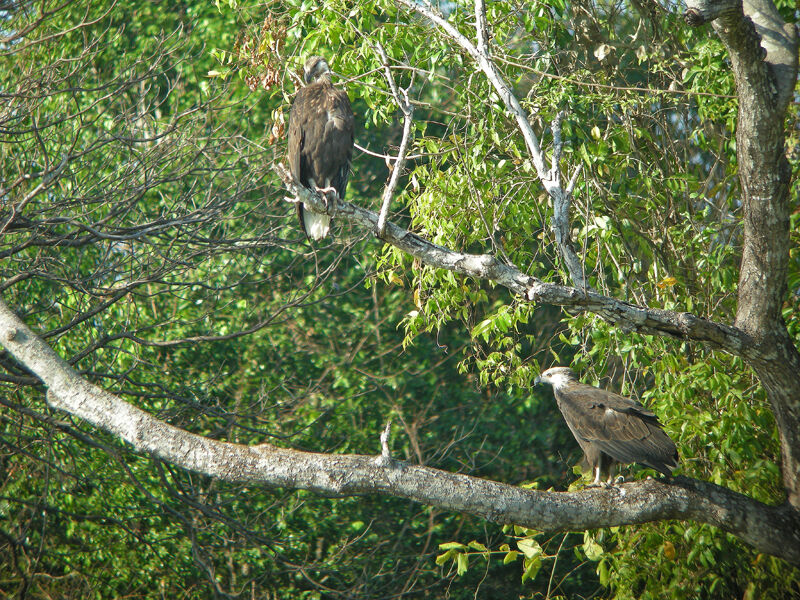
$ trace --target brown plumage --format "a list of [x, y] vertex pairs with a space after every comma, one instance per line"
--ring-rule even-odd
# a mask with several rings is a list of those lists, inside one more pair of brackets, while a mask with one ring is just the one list
[[678, 468], [678, 457], [675, 444], [664, 432], [655, 414], [634, 400], [579, 382], [572, 370], [566, 367], [552, 367], [536, 378], [536, 383], [542, 382], [552, 384], [557, 404], [566, 422], [582, 449], [595, 477], [591, 485], [598, 485], [603, 474], [611, 480], [610, 470], [614, 463], [640, 463], [669, 476], [674, 468]]
[[[291, 108], [289, 120], [287, 156], [291, 173], [304, 187], [321, 192], [327, 203], [327, 194], [336, 194], [339, 199], [344, 199], [349, 175], [354, 138], [354, 118], [347, 93], [332, 86], [330, 69], [325, 59], [314, 55], [304, 65], [304, 79], [307, 85], [298, 91]], [[309, 238], [319, 240], [327, 235], [330, 225], [330, 216], [307, 210], [304, 204], [299, 202], [296, 206], [300, 223]]]

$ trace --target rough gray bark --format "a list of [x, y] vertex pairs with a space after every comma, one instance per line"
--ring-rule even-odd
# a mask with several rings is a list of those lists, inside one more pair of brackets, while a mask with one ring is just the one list
[[0, 339], [10, 353], [39, 377], [47, 387], [48, 404], [82, 419], [126, 441], [138, 451], [148, 453], [184, 468], [228, 481], [257, 483], [273, 487], [302, 488], [325, 494], [342, 495], [377, 493], [400, 497], [446, 509], [473, 514], [498, 523], [511, 523], [546, 531], [586, 529], [670, 519], [690, 519], [712, 524], [740, 537], [761, 551], [800, 565], [800, 517], [789, 507], [770, 507], [720, 486], [682, 477], [669, 484], [651, 480], [622, 485], [618, 488], [559, 493], [538, 491], [387, 459], [384, 455], [375, 456], [319, 454], [279, 448], [271, 445], [247, 446], [213, 440], [176, 428], [86, 381], [44, 343], [0, 299]]

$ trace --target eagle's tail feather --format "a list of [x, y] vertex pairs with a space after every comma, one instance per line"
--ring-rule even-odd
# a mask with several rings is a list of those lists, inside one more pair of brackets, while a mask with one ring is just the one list
[[303, 210], [302, 215], [303, 225], [307, 236], [316, 242], [326, 237], [330, 229], [331, 217], [328, 215], [318, 213], [308, 210]]

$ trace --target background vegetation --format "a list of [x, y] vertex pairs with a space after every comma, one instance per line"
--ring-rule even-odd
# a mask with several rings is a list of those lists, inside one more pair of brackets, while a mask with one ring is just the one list
[[[620, 331], [598, 318], [520, 302], [502, 289], [426, 267], [340, 222], [331, 243], [312, 249], [303, 238], [270, 164], [283, 158], [285, 123], [299, 65], [312, 53], [326, 56], [351, 97], [358, 120], [357, 151], [347, 199], [376, 208], [388, 173], [382, 155], [395, 153], [403, 123], [384, 76], [377, 42], [387, 50], [394, 78], [415, 104], [412, 155], [390, 218], [456, 251], [492, 253], [545, 280], [563, 279], [548, 222], [552, 209], [500, 100], [466, 56], [415, 16], [381, 1], [152, 3], [116, 1], [0, 4], [0, 140], [0, 287], [4, 299], [67, 360], [95, 383], [182, 428], [217, 439], [338, 453], [378, 453], [378, 433], [394, 418], [393, 452], [410, 461], [516, 484], [567, 489], [580, 453], [548, 393], [531, 387], [541, 367], [572, 363], [586, 381], [633, 395], [654, 408], [678, 446], [685, 475], [718, 483], [772, 504], [783, 501], [775, 423], [758, 382], [740, 360], [690, 344]], [[49, 410], [34, 377], [2, 354], [0, 429], [0, 595], [34, 598], [420, 598], [449, 597], [782, 598], [800, 591], [797, 571], [709, 526], [675, 522], [549, 536], [384, 497], [323, 498], [308, 492], [227, 485], [139, 455], [85, 424]], [[493, 56], [549, 144], [548, 122], [563, 108], [566, 172], [580, 167], [573, 218], [575, 240], [593, 286], [607, 295], [729, 322], [734, 315], [741, 235], [735, 149], [736, 94], [722, 47], [707, 31], [687, 29], [672, 2], [490, 2]], [[800, 233], [800, 121], [795, 101], [787, 123], [788, 154], [794, 173], [791, 258], [784, 317], [800, 345]], [[449, 4], [439, 7], [464, 31], [470, 31], [471, 5]], [[796, 7], [777, 1], [785, 19], [797, 22]]]

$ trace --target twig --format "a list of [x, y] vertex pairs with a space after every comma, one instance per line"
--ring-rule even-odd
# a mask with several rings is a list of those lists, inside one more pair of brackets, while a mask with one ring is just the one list
[[41, 182], [34, 188], [16, 205], [12, 206], [11, 214], [0, 230], [1, 236], [31, 200], [58, 178], [69, 160], [69, 156], [65, 152], [62, 156], [60, 164], [53, 170], [44, 172], [41, 176], [42, 178]]

